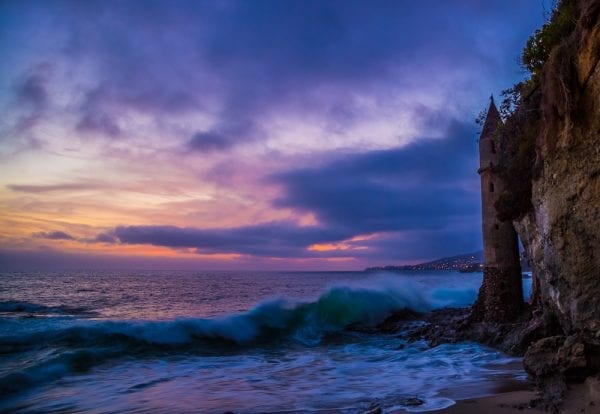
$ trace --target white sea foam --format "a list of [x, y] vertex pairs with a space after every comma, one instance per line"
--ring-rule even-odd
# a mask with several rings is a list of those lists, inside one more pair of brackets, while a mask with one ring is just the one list
[[[507, 364], [513, 360], [498, 352], [475, 344], [453, 344], [430, 348], [423, 343], [409, 343], [397, 336], [364, 333], [364, 328], [374, 327], [395, 311], [409, 309], [419, 312], [450, 306], [467, 306], [474, 302], [481, 278], [477, 275], [438, 278], [416, 274], [409, 277], [386, 275], [335, 282], [311, 299], [283, 297], [264, 300], [247, 310], [208, 318], [179, 318], [168, 320], [112, 320], [93, 318], [78, 304], [72, 308], [40, 305], [30, 302], [0, 304], [0, 310], [18, 317], [0, 318], [0, 342], [7, 364], [0, 371], [0, 393], [11, 396], [0, 404], [0, 410], [44, 412], [61, 407], [84, 411], [100, 406], [115, 412], [154, 410], [185, 412], [264, 412], [329, 410], [355, 412], [377, 402], [385, 410], [391, 411], [398, 407], [415, 411], [443, 408], [452, 403], [459, 390], [475, 386], [483, 390], [499, 378], [513, 378], [522, 375], [520, 368]], [[405, 400], [415, 397], [424, 402], [418, 406], [405, 406]], [[53, 314], [53, 318], [21, 318], [24, 313], [30, 316]]]

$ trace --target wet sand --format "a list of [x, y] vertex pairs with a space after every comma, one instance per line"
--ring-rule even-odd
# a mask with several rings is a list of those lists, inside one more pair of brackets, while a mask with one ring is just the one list
[[537, 408], [529, 408], [529, 402], [537, 397], [536, 393], [532, 391], [513, 391], [486, 397], [461, 400], [457, 401], [455, 405], [442, 410], [430, 411], [430, 413], [457, 414], [498, 414], [525, 413], [529, 412], [534, 413], [540, 413], [545, 412], [541, 409]]
[[[530, 403], [539, 396], [536, 392], [528, 390], [519, 390], [502, 393], [487, 397], [467, 399], [457, 401], [455, 405], [442, 410], [430, 411], [430, 413], [451, 414], [495, 414], [530, 413], [535, 414], [548, 412], [542, 407], [532, 407]], [[600, 380], [591, 378], [583, 384], [573, 385], [571, 386], [566, 398], [558, 412], [562, 414], [596, 414], [600, 413]]]

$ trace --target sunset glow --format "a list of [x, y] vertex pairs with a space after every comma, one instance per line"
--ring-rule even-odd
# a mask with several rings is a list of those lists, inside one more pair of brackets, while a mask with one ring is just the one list
[[260, 12], [248, 2], [178, 2], [177, 8], [165, 3], [7, 1], [0, 6], [2, 68], [0, 74], [0, 262], [7, 268], [27, 266], [75, 267], [87, 264], [107, 267], [154, 266], [156, 260], [171, 268], [233, 269], [316, 268], [359, 269], [369, 265], [398, 264], [480, 249], [480, 238], [475, 116], [491, 92], [496, 93], [521, 76], [513, 54], [544, 17], [538, 2], [515, 2], [510, 14], [502, 1], [482, 6], [472, 1], [441, 2], [432, 8], [401, 1], [372, 6], [366, 1], [335, 7], [334, 2], [309, 2], [292, 14], [284, 1]]

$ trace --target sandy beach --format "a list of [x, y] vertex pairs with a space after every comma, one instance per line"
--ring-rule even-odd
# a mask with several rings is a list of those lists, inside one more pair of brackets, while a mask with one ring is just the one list
[[[502, 393], [487, 397], [460, 400], [454, 405], [445, 409], [433, 411], [430, 413], [457, 414], [500, 414], [523, 413], [535, 413], [552, 412], [545, 410], [543, 406], [532, 406], [531, 402], [538, 398], [538, 394], [535, 391], [523, 390]], [[590, 378], [583, 384], [572, 385], [569, 390], [567, 397], [558, 412], [562, 414], [596, 414], [600, 413], [600, 382], [598, 379]]]
[[544, 412], [541, 408], [530, 408], [529, 403], [537, 397], [536, 393], [532, 391], [513, 391], [486, 397], [461, 400], [457, 401], [455, 405], [442, 410], [430, 411], [433, 413], [456, 414], [503, 414], [531, 412], [533, 413]]

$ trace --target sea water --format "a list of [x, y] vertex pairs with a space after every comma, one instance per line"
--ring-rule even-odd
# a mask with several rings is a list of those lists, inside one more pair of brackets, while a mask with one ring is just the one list
[[[70, 272], [0, 273], [0, 411], [24, 413], [136, 413], [145, 412], [186, 413], [361, 412], [377, 404], [386, 412], [425, 411], [451, 406], [456, 399], [490, 394], [501, 381], [525, 381], [519, 360], [475, 343], [446, 344], [431, 348], [424, 342], [409, 342], [401, 334], [382, 334], [370, 330], [395, 311], [408, 308], [422, 313], [436, 308], [469, 306], [475, 299], [482, 275], [450, 272], [413, 272], [390, 274], [374, 274], [359, 272], [183, 272], [166, 271]], [[524, 287], [527, 293], [530, 286], [525, 278]]]

